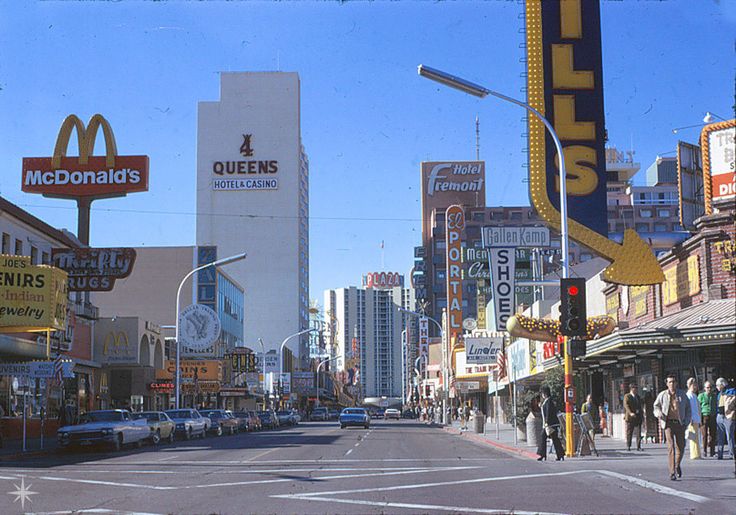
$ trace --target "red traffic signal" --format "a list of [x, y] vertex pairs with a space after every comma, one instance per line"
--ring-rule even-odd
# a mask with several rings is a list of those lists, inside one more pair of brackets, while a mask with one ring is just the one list
[[579, 291], [578, 287], [573, 285], [574, 286], [569, 286], [567, 291], [569, 295], [574, 296], [578, 295]]

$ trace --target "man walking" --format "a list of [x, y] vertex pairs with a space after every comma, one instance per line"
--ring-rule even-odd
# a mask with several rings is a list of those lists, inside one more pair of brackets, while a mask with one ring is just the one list
[[677, 381], [674, 375], [669, 375], [666, 379], [667, 389], [659, 393], [654, 403], [654, 413], [660, 422], [660, 427], [664, 430], [667, 442], [670, 479], [675, 480], [682, 476], [681, 463], [683, 457], [685, 438], [685, 428], [690, 424], [691, 418], [690, 403], [684, 391], [677, 388]]
[[701, 428], [703, 448], [703, 456], [708, 457], [708, 449], [710, 449], [710, 457], [714, 457], [717, 437], [717, 426], [716, 422], [717, 408], [717, 395], [714, 393], [712, 383], [707, 380], [704, 385], [704, 391], [698, 395], [701, 413]]
[[626, 436], [627, 450], [631, 451], [632, 437], [635, 433], [637, 442], [637, 450], [641, 452], [641, 440], [642, 408], [641, 400], [638, 395], [638, 385], [634, 383], [630, 383], [630, 392], [625, 395], [623, 400], [625, 412], [624, 417], [626, 425]]
[[717, 459], [723, 459], [724, 444], [727, 444], [731, 454], [731, 458], [735, 459], [734, 430], [736, 426], [736, 388], [730, 388], [726, 379], [721, 377], [717, 379], [716, 386], [718, 390], [717, 405], [718, 454]]

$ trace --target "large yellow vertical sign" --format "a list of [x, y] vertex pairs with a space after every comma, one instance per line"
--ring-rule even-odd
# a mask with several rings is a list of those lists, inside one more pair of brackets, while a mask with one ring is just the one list
[[[527, 25], [528, 103], [550, 121], [561, 142], [565, 160], [569, 237], [612, 262], [604, 272], [604, 279], [609, 282], [630, 285], [656, 284], [664, 280], [661, 269], [649, 246], [632, 230], [626, 230], [622, 245], [607, 238], [605, 147], [600, 18], [600, 8], [598, 0], [527, 0], [526, 21]], [[559, 198], [560, 182], [559, 159], [553, 139], [537, 116], [529, 116], [529, 161], [531, 202], [542, 218], [552, 227], [559, 230], [561, 224]]]

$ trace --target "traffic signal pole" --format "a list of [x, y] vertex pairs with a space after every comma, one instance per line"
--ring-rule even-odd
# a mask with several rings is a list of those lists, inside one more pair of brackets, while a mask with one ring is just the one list
[[570, 337], [564, 336], [564, 372], [565, 394], [566, 431], [566, 456], [570, 457], [574, 456], [574, 440], [573, 423], [574, 403], [570, 393], [573, 387], [573, 368], [572, 357], [570, 351]]

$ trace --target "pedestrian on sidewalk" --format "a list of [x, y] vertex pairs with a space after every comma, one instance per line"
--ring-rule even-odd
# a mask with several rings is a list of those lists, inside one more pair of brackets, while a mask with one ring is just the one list
[[723, 459], [724, 449], [724, 445], [727, 444], [733, 459], [736, 454], [734, 447], [734, 430], [736, 427], [736, 388], [730, 388], [727, 380], [721, 377], [717, 379], [716, 386], [718, 390], [717, 407], [718, 453], [717, 457], [719, 460]]
[[542, 403], [541, 407], [542, 419], [542, 432], [539, 438], [537, 453], [539, 456], [538, 461], [546, 460], [547, 452], [547, 437], [551, 438], [554, 446], [555, 452], [557, 456], [556, 461], [564, 460], [564, 451], [559, 436], [560, 425], [558, 415], [558, 409], [551, 398], [551, 389], [546, 385], [541, 388]]
[[467, 426], [470, 416], [470, 408], [468, 404], [466, 404], [461, 408], [462, 410], [462, 425], [463, 425], [462, 429], [468, 430], [468, 426]]
[[703, 456], [707, 457], [710, 448], [710, 457], [714, 457], [717, 437], [717, 425], [716, 420], [718, 404], [717, 403], [717, 395], [714, 393], [711, 381], [706, 381], [704, 385], [704, 392], [701, 392], [698, 396], [701, 414], [701, 427], [703, 451]]
[[638, 452], [642, 450], [641, 443], [642, 407], [642, 403], [641, 399], [638, 395], [638, 385], [632, 382], [629, 387], [630, 392], [625, 395], [623, 400], [625, 412], [624, 417], [626, 425], [626, 438], [627, 450], [631, 451], [632, 436], [636, 434], [637, 448]]
[[686, 432], [686, 438], [689, 443], [689, 455], [690, 459], [701, 459], [700, 440], [700, 428], [701, 420], [700, 405], [697, 398], [698, 388], [697, 382], [695, 378], [691, 377], [687, 381], [688, 390], [686, 394], [689, 400], [691, 408], [691, 422]]
[[659, 393], [654, 403], [654, 412], [660, 422], [660, 426], [664, 430], [668, 451], [668, 462], [671, 481], [682, 477], [681, 462], [683, 457], [685, 437], [684, 438], [685, 428], [690, 424], [691, 416], [690, 402], [683, 390], [677, 388], [677, 380], [675, 376], [669, 374], [666, 379], [667, 389]]
[[591, 417], [592, 421], [596, 428], [599, 426], [599, 420], [598, 409], [593, 400], [592, 394], [588, 394], [585, 401], [581, 407], [581, 414], [588, 413]]

